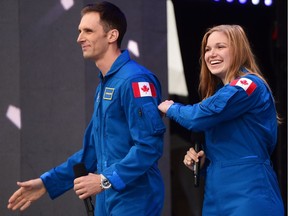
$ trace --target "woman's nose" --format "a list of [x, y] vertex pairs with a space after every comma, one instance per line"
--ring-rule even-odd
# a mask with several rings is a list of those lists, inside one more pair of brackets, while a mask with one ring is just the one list
[[216, 54], [215, 48], [214, 50], [213, 47], [210, 51], [210, 55], [213, 56], [217, 55]]

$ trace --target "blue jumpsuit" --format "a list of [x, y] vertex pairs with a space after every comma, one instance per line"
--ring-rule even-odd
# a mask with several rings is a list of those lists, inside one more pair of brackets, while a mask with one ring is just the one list
[[112, 188], [104, 191], [96, 196], [96, 202], [95, 215], [104, 216], [108, 215], [125, 216], [159, 216], [163, 207], [164, 195], [164, 184], [158, 166], [158, 161], [162, 155], [163, 151], [163, 135], [166, 129], [157, 107], [161, 99], [161, 87], [159, 81], [150, 71], [131, 60], [128, 52], [126, 49], [115, 61], [105, 77], [99, 75], [101, 81], [96, 91], [93, 116], [86, 130], [83, 142], [83, 148], [79, 151], [70, 157], [62, 164], [41, 175], [42, 180], [51, 198], [55, 198], [73, 187], [74, 174], [73, 173], [73, 166], [78, 163], [84, 162], [86, 167], [89, 172], [93, 172], [102, 173], [112, 183]]
[[277, 179], [270, 162], [270, 156], [275, 147], [277, 139], [277, 122], [275, 105], [270, 91], [261, 79], [254, 75], [248, 74], [222, 87], [212, 96], [197, 104], [184, 106], [175, 102], [168, 110], [167, 116], [188, 129], [194, 131], [201, 131], [205, 132], [205, 138], [206, 142], [204, 146], [205, 153], [210, 162], [206, 171], [205, 192], [204, 196], [203, 211], [203, 216], [280, 216], [284, 215], [284, 209]]

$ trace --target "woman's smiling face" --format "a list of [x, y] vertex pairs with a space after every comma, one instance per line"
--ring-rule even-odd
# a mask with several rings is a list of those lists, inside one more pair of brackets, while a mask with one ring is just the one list
[[205, 50], [205, 61], [208, 68], [212, 74], [220, 78], [225, 85], [225, 77], [230, 67], [231, 63], [231, 54], [232, 54], [230, 45], [228, 39], [228, 37], [222, 32], [216, 31], [212, 33], [211, 33], [207, 40], [207, 42]]

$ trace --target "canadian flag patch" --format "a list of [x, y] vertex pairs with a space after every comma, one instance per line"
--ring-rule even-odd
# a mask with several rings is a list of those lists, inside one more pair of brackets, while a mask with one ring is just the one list
[[153, 84], [154, 83], [144, 82], [133, 82], [132, 85], [134, 96], [134, 97], [138, 98], [139, 97], [156, 97], [156, 90]]
[[244, 89], [245, 91], [248, 95], [248, 96], [252, 94], [256, 88], [257, 87], [256, 83], [255, 83], [251, 80], [247, 78], [240, 78], [235, 80], [230, 83], [231, 86], [238, 86]]

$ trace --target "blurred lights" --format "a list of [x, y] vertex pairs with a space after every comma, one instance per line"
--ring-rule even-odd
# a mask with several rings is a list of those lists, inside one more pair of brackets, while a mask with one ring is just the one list
[[252, 0], [252, 4], [254, 5], [258, 5], [260, 2], [260, 0]]
[[271, 6], [273, 2], [273, 0], [265, 0], [264, 3], [266, 6]]
[[242, 4], [246, 4], [247, 2], [247, 0], [239, 0], [239, 3]]
[[[228, 3], [236, 2], [243, 5], [245, 4], [249, 4], [252, 3], [254, 5], [260, 5], [262, 3], [266, 6], [272, 6], [273, 4], [273, 0], [237, 0], [239, 1], [235, 0], [236, 1], [232, 0], [225, 0]], [[223, 2], [224, 0], [212, 0], [215, 2]]]

